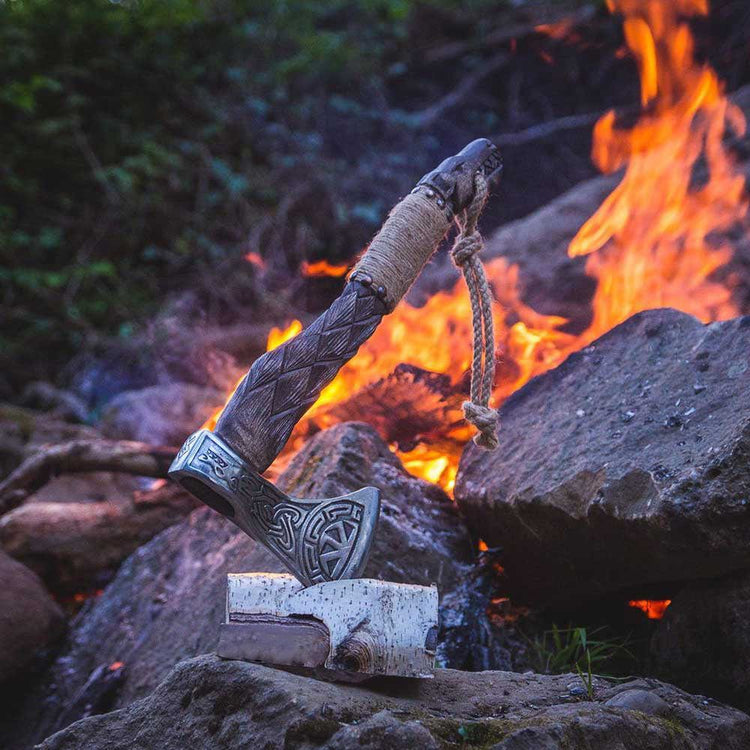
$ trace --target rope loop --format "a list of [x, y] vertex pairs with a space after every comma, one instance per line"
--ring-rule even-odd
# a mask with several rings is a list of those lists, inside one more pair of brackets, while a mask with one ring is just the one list
[[483, 249], [483, 241], [481, 236], [476, 230], [470, 234], [466, 235], [462, 234], [458, 236], [451, 251], [453, 261], [460, 269], [469, 261]]
[[495, 371], [495, 351], [491, 292], [483, 266], [478, 256], [484, 245], [481, 235], [476, 228], [478, 219], [489, 193], [487, 182], [483, 175], [478, 173], [475, 178], [475, 192], [473, 200], [462, 216], [456, 219], [459, 230], [451, 252], [453, 261], [462, 271], [468, 287], [472, 310], [473, 348], [470, 395], [470, 400], [463, 403], [464, 418], [479, 430], [473, 441], [481, 447], [492, 450], [498, 446], [497, 429], [497, 411], [489, 406]]

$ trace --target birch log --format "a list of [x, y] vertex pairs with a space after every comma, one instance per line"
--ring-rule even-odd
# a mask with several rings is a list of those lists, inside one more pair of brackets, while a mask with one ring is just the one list
[[438, 592], [436, 587], [394, 583], [372, 579], [341, 580], [305, 587], [290, 575], [263, 573], [229, 574], [227, 592], [227, 619], [222, 628], [218, 652], [223, 657], [280, 665], [322, 668], [339, 675], [383, 675], [426, 678], [433, 676], [435, 645], [438, 621]]

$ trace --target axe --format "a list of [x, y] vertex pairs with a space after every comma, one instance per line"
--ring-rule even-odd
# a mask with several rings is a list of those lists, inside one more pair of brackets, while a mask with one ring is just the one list
[[320, 394], [403, 297], [450, 228], [455, 216], [465, 210], [474, 198], [478, 173], [490, 182], [497, 178], [503, 166], [497, 149], [488, 139], [477, 139], [423, 177], [411, 193], [393, 208], [384, 224], [354, 268], [343, 291], [326, 312], [294, 338], [256, 360], [224, 408], [213, 431], [202, 429], [187, 438], [170, 468], [169, 476], [207, 505], [228, 518], [242, 530], [271, 551], [304, 586], [362, 576], [377, 525], [380, 503], [378, 490], [370, 486], [339, 497], [323, 499], [292, 498], [261, 476], [282, 450], [297, 422], [318, 398]]

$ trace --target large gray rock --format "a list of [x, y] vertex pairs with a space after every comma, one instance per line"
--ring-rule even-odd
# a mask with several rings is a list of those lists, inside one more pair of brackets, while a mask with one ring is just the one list
[[[738, 711], [688, 694], [653, 679], [617, 686], [596, 678], [593, 700], [584, 700], [571, 694], [570, 684], [581, 685], [575, 675], [548, 676], [502, 672], [471, 673], [440, 669], [433, 680], [409, 681], [381, 681], [356, 687], [329, 683], [257, 665], [222, 661], [214, 656], [203, 656], [178, 664], [152, 695], [119, 711], [81, 720], [43, 742], [40, 750], [132, 750], [200, 748], [257, 748], [291, 750], [305, 748], [399, 750], [404, 748], [491, 747], [501, 750], [569, 750], [576, 747], [612, 750], [743, 750], [750, 745], [750, 717]], [[639, 694], [636, 701], [615, 698], [622, 693]]]
[[[81, 703], [81, 691], [96, 691], [95, 686], [85, 684], [88, 678], [103, 666], [122, 662], [124, 675], [114, 706], [123, 706], [153, 690], [175, 663], [185, 658], [214, 650], [224, 613], [226, 573], [250, 571], [283, 571], [274, 557], [223, 518], [207, 508], [198, 510], [182, 523], [167, 530], [135, 552], [122, 566], [117, 576], [95, 603], [80, 614], [65, 652], [49, 673], [47, 696], [31, 696], [28, 705], [36, 720], [37, 740], [54, 730], [64, 717], [71, 718], [67, 706]], [[288, 492], [304, 496], [334, 496], [372, 484], [382, 492], [382, 516], [365, 576], [421, 584], [437, 583], [444, 592], [452, 590], [467, 567], [472, 554], [469, 538], [455, 507], [440, 489], [408, 474], [371, 427], [349, 422], [319, 434], [296, 456], [279, 482]], [[25, 714], [16, 728], [28, 738]], [[39, 711], [40, 700], [45, 700], [46, 709]]]
[[12, 559], [0, 550], [0, 684], [19, 677], [41, 652], [60, 636], [64, 627], [64, 614], [52, 599], [37, 576], [30, 570]]
[[651, 640], [651, 655], [656, 672], [687, 689], [698, 690], [718, 697], [745, 710], [750, 710], [750, 573], [743, 572], [722, 579], [694, 582], [685, 586], [673, 599]]
[[746, 542], [750, 529], [750, 317], [704, 326], [690, 316], [669, 310], [639, 313], [551, 371], [535, 379], [505, 402], [500, 412], [499, 449], [489, 453], [470, 446], [462, 457], [455, 496], [471, 527], [491, 546], [500, 546], [509, 589], [515, 599], [545, 604], [566, 604], [631, 587], [715, 576], [750, 566], [750, 549]]
[[213, 388], [184, 383], [172, 383], [121, 393], [109, 402], [102, 416], [100, 426], [106, 437], [139, 441], [155, 445], [170, 445], [179, 446], [189, 434], [198, 429], [225, 400], [225, 393]]

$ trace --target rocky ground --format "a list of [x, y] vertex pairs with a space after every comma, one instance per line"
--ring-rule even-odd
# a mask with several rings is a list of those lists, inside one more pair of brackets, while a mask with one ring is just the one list
[[517, 750], [592, 748], [599, 750], [741, 750], [750, 744], [750, 718], [745, 714], [653, 680], [635, 680], [617, 685], [595, 678], [590, 696], [577, 676], [571, 674], [555, 676], [501, 672], [470, 673], [440, 669], [433, 680], [380, 680], [361, 686], [343, 686], [248, 663], [223, 661], [214, 656], [203, 656], [179, 663], [151, 695], [118, 711], [85, 719], [50, 737], [40, 747], [44, 750], [87, 750], [97, 748], [169, 748], [200, 747], [243, 748], [248, 746], [291, 749], [322, 748], [341, 750], [354, 747], [377, 749], [475, 747]]
[[[134, 552], [99, 598], [90, 600], [76, 617], [55, 659], [26, 692], [6, 690], [1, 738], [4, 746], [23, 748], [47, 738], [42, 748], [215, 746], [232, 748], [263, 741], [265, 747], [388, 747], [611, 748], [743, 748], [750, 740], [750, 718], [710, 698], [691, 695], [658, 680], [633, 678], [620, 682], [577, 674], [549, 675], [503, 671], [461, 672], [441, 668], [432, 682], [382, 680], [361, 686], [335, 685], [265, 667], [221, 661], [211, 655], [222, 616], [225, 573], [240, 570], [279, 570], [276, 560], [211, 510], [199, 509]], [[339, 494], [369, 483], [380, 487], [384, 500], [382, 522], [367, 575], [396, 581], [439, 582], [442, 596], [441, 664], [475, 668], [512, 667], [517, 645], [484, 615], [497, 580], [494, 565], [473, 566], [468, 529], [456, 508], [438, 488], [408, 475], [372, 428], [352, 422], [334, 427], [311, 440], [279, 480], [286, 490], [300, 495]], [[734, 584], [737, 593], [723, 598], [714, 620], [702, 621], [694, 599], [706, 594], [686, 588], [654, 638], [662, 665], [674, 655], [677, 676], [690, 679], [689, 654], [702, 652], [705, 682], [693, 680], [692, 691], [705, 692], [702, 686], [733, 685], [723, 696], [736, 702], [744, 651], [741, 632], [733, 627], [743, 611], [742, 578], [726, 579], [725, 591]], [[63, 616], [37, 583], [49, 623], [27, 648], [29, 653], [56, 646]], [[718, 620], [738, 662], [730, 673], [726, 661], [714, 665], [704, 639]], [[695, 323], [676, 313], [658, 314], [695, 330]], [[484, 521], [472, 524], [488, 537], [489, 525]], [[570, 585], [561, 564], [558, 585]], [[597, 563], [584, 574], [592, 578], [601, 566]], [[668, 324], [655, 332], [664, 337], [671, 329]], [[513, 563], [509, 546], [504, 564]]]
[[[241, 571], [282, 571], [275, 558], [220, 516], [203, 507], [137, 550], [125, 563], [101, 597], [87, 604], [73, 624], [65, 649], [51, 668], [45, 684], [25, 704], [29, 723], [22, 721], [18, 727], [24, 739], [40, 739], [71, 720], [71, 706], [80, 708], [81, 715], [110, 707], [122, 707], [152, 691], [178, 660], [211, 651], [215, 647], [223, 614], [226, 573]], [[336, 496], [369, 484], [382, 490], [382, 505], [379, 529], [365, 575], [388, 580], [424, 584], [437, 583], [445, 595], [455, 590], [468, 572], [472, 554], [468, 533], [450, 499], [436, 487], [409, 475], [371, 427], [350, 422], [332, 428], [310, 441], [278, 482], [285, 490], [300, 496]], [[110, 689], [112, 664], [120, 664], [117, 686]], [[104, 704], [86, 706], [104, 693]]]

